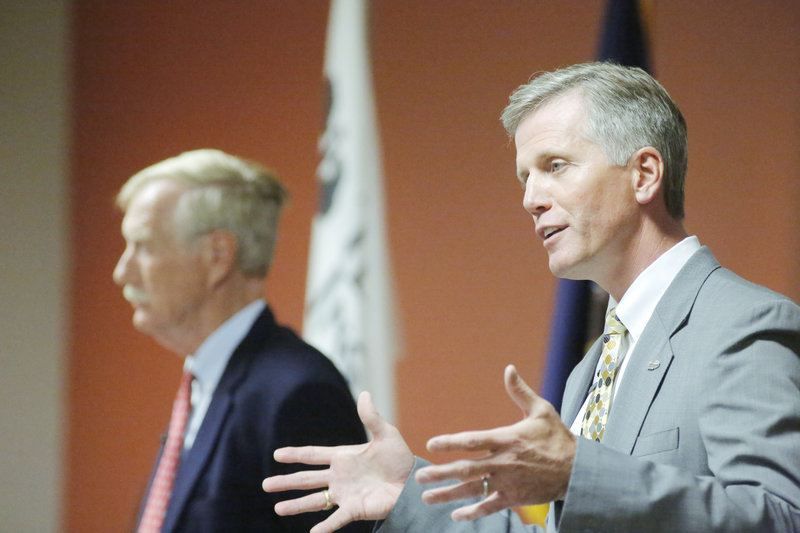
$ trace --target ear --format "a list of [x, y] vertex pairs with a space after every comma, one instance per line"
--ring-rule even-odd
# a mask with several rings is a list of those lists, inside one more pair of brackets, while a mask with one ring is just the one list
[[660, 152], [656, 149], [650, 146], [639, 149], [629, 161], [633, 171], [633, 187], [635, 196], [639, 204], [643, 205], [648, 204], [654, 200], [659, 194], [663, 187], [664, 163]]
[[219, 229], [211, 232], [203, 236], [202, 251], [202, 256], [207, 268], [207, 282], [210, 287], [216, 286], [229, 277], [236, 267], [238, 246], [235, 237], [229, 231]]

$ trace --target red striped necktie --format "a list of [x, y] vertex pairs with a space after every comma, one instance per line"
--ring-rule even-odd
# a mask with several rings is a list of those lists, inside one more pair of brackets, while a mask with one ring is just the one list
[[163, 449], [138, 528], [136, 533], [160, 533], [168, 505], [183, 445], [183, 437], [190, 409], [191, 384], [194, 376], [189, 372], [184, 372], [174, 404], [168, 430], [167, 439]]

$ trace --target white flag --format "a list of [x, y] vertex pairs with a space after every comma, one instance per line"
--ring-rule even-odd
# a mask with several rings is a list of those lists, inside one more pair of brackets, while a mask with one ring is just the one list
[[394, 356], [397, 348], [384, 217], [384, 203], [378, 133], [376, 124], [367, 45], [367, 6], [365, 0], [331, 0], [324, 70], [328, 92], [326, 130], [320, 140], [321, 162], [317, 171], [321, 191], [319, 210], [313, 221], [305, 305], [304, 338], [331, 358], [349, 381], [352, 392], [356, 395], [363, 390], [369, 390], [380, 413], [389, 421], [394, 421]]

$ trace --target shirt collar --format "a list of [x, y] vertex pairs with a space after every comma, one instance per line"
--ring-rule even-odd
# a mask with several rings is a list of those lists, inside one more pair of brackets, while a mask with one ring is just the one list
[[660, 256], [643, 271], [634, 281], [618, 303], [613, 298], [609, 298], [609, 308], [616, 306], [617, 315], [635, 341], [640, 337], [655, 308], [668, 287], [693, 254], [701, 248], [698, 238], [694, 235], [684, 239]]
[[195, 378], [195, 382], [199, 387], [202, 394], [211, 394], [215, 389], [235, 349], [247, 334], [257, 318], [263, 311], [267, 303], [261, 298], [244, 307], [219, 327], [205, 340], [194, 354], [186, 357], [183, 370], [192, 372]]

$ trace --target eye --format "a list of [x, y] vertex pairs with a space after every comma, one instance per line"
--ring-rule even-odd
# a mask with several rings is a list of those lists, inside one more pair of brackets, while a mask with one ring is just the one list
[[550, 172], [557, 173], [561, 171], [569, 165], [566, 161], [559, 159], [555, 159], [550, 161]]
[[146, 240], [141, 240], [137, 239], [129, 242], [128, 247], [131, 251], [133, 255], [140, 255], [144, 253], [149, 253], [151, 250], [151, 245], [150, 241]]

